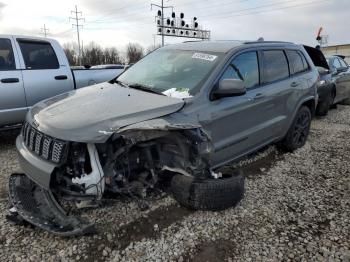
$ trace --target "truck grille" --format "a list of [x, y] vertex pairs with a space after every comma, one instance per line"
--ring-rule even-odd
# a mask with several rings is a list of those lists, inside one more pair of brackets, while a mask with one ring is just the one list
[[57, 139], [44, 134], [40, 132], [26, 122], [22, 129], [23, 140], [28, 149], [37, 155], [46, 160], [52, 161], [57, 164], [61, 161], [66, 151], [68, 142]]

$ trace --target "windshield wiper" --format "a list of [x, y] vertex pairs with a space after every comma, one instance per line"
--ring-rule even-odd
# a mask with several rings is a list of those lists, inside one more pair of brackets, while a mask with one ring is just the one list
[[116, 83], [124, 87], [129, 87], [127, 84], [119, 80], [115, 80], [115, 84]]
[[147, 92], [156, 94], [165, 96], [166, 95], [161, 92], [156, 90], [155, 90], [147, 86], [140, 84], [129, 84], [128, 87], [140, 90]]

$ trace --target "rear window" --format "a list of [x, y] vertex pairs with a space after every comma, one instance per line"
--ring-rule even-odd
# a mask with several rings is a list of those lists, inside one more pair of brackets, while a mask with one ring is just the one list
[[16, 69], [13, 51], [12, 48], [11, 42], [9, 39], [1, 38], [0, 39], [0, 71], [10, 70], [14, 70]]
[[287, 59], [285, 55], [283, 50], [271, 50], [267, 51], [263, 51], [263, 67], [264, 79], [264, 83], [268, 83], [280, 80], [289, 77], [289, 69]]
[[297, 74], [306, 71], [307, 69], [306, 61], [303, 61], [303, 55], [300, 53], [301, 52], [288, 50], [289, 51], [286, 51], [288, 58], [290, 66], [291, 74]]
[[26, 41], [20, 40], [19, 43], [24, 60], [26, 69], [55, 69], [59, 68], [58, 60], [54, 51], [50, 43], [42, 42]]

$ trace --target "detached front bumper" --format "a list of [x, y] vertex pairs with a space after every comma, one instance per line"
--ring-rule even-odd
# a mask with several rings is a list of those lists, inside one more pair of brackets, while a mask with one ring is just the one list
[[33, 181], [44, 189], [49, 190], [50, 186], [51, 175], [54, 170], [56, 166], [55, 164], [51, 163], [40, 158], [27, 149], [24, 143], [22, 135], [19, 135], [16, 140], [16, 145], [18, 152], [18, 158], [20, 166], [23, 172]]
[[12, 206], [9, 217], [13, 221], [19, 221], [18, 217], [40, 228], [60, 236], [74, 236], [95, 233], [96, 231], [92, 224], [76, 217], [69, 216], [59, 204], [50, 189], [50, 185], [51, 175], [54, 170], [56, 165], [40, 158], [27, 149], [23, 141], [22, 134], [16, 139], [16, 145], [18, 152], [20, 166], [24, 174], [11, 174], [9, 181], [9, 198]]

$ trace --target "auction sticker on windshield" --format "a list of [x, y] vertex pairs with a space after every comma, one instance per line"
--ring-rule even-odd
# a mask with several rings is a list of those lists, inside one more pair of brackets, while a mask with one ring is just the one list
[[218, 56], [202, 53], [194, 53], [192, 56], [192, 58], [205, 60], [213, 62], [217, 57]]

